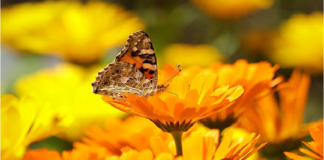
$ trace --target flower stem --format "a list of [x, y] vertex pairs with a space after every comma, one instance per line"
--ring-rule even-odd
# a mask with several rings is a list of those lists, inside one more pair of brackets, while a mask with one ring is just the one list
[[182, 156], [182, 136], [183, 132], [174, 132], [172, 133], [171, 133], [174, 139], [176, 147], [177, 155], [175, 156]]

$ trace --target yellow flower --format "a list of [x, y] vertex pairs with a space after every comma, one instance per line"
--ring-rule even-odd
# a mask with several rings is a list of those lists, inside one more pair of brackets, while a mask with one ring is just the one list
[[91, 83], [96, 75], [100, 67], [84, 68], [76, 65], [68, 64], [60, 64], [51, 69], [45, 69], [34, 74], [23, 77], [18, 80], [15, 85], [15, 90], [18, 95], [22, 95], [29, 94], [33, 95], [41, 100], [44, 100], [49, 102], [55, 106], [64, 108], [68, 114], [74, 117], [74, 121], [69, 128], [65, 128], [58, 136], [71, 140], [77, 140], [84, 134], [83, 131], [91, 125], [105, 122], [103, 121], [112, 116], [115, 117], [125, 115], [112, 107], [107, 106], [107, 104], [101, 101], [100, 96], [96, 95], [91, 92]]
[[241, 119], [241, 126], [250, 132], [254, 132], [262, 135], [260, 141], [265, 142], [269, 142], [269, 145], [266, 146], [262, 152], [266, 156], [283, 156], [283, 151], [287, 151], [292, 150], [299, 147], [300, 143], [299, 144], [300, 139], [307, 135], [307, 130], [314, 124], [303, 125], [302, 123], [307, 96], [310, 82], [310, 78], [309, 74], [298, 72], [300, 71], [295, 70], [292, 74], [288, 82], [281, 84], [277, 87], [282, 88], [279, 90], [280, 108], [277, 103], [275, 96], [271, 94], [255, 102], [254, 107], [251, 107], [246, 111]]
[[236, 19], [245, 16], [250, 13], [261, 9], [265, 9], [270, 7], [273, 3], [273, 0], [248, 0], [244, 1], [238, 0], [192, 0], [192, 2], [205, 12], [210, 15], [216, 18], [225, 19]]
[[283, 24], [280, 28], [278, 37], [274, 39], [274, 49], [272, 55], [270, 55], [273, 60], [274, 61], [284, 67], [296, 67], [304, 69], [312, 73], [317, 73], [322, 74], [323, 70], [323, 13], [314, 13], [309, 15], [299, 14], [295, 15]]
[[162, 130], [166, 132], [183, 132], [188, 130], [196, 121], [209, 116], [231, 105], [243, 92], [243, 88], [240, 86], [234, 86], [230, 87], [226, 85], [216, 88], [218, 77], [214, 74], [205, 77], [203, 74], [197, 74], [190, 83], [184, 76], [178, 76], [174, 78], [169, 87], [168, 91], [148, 98], [135, 95], [127, 95], [127, 102], [114, 101], [110, 96], [102, 96], [103, 100], [118, 109], [122, 111], [149, 119], [153, 122]]
[[174, 44], [168, 47], [162, 52], [163, 58], [165, 61], [174, 65], [178, 65], [180, 63], [182, 67], [188, 67], [193, 65], [204, 66], [208, 66], [212, 63], [223, 60], [223, 57], [216, 48], [210, 45], [199, 45], [179, 44]]
[[29, 96], [24, 97], [20, 100], [13, 95], [9, 94], [1, 96], [1, 159], [9, 160], [14, 159], [21, 158], [29, 144], [51, 136], [58, 132], [64, 127], [68, 126], [71, 122], [71, 118], [64, 116], [67, 115], [60, 110], [49, 103], [44, 103], [33, 98]]
[[40, 3], [25, 3], [12, 6], [6, 8], [2, 8], [1, 13], [1, 42], [21, 51], [26, 51], [34, 53], [47, 54], [57, 56], [66, 60], [78, 63], [92, 63], [100, 60], [108, 49], [125, 43], [126, 37], [135, 31], [144, 28], [143, 22], [131, 12], [124, 9], [120, 6], [99, 1], [92, 1], [84, 4], [77, 1], [47, 1]]
[[[310, 129], [310, 134], [314, 141], [306, 143], [307, 142], [303, 142], [307, 147], [311, 149], [311, 151], [308, 150], [303, 148], [299, 148], [300, 151], [305, 154], [318, 160], [323, 160], [323, 121], [320, 125], [319, 123], [315, 128]], [[288, 152], [284, 152], [286, 156], [295, 160], [310, 160], [309, 158], [303, 157], [293, 153]]]
[[[216, 128], [221, 130], [221, 131], [233, 124], [254, 100], [259, 97], [262, 96], [261, 93], [266, 91], [272, 87], [280, 81], [280, 79], [273, 80], [275, 73], [279, 66], [272, 66], [269, 62], [249, 63], [245, 60], [237, 60], [233, 65], [227, 64], [215, 64], [208, 68], [203, 70], [204, 75], [217, 74], [219, 77], [217, 86], [222, 86], [227, 84], [232, 87], [239, 85], [244, 88], [244, 93], [236, 101], [233, 105], [205, 119], [201, 120], [203, 124], [210, 128]], [[183, 69], [181, 74], [188, 77], [192, 77], [201, 70], [193, 67], [191, 68]]]

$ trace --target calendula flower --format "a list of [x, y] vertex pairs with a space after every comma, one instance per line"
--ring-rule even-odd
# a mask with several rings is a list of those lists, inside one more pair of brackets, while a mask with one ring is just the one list
[[248, 0], [244, 1], [236, 0], [192, 0], [192, 2], [206, 13], [216, 18], [223, 19], [235, 19], [240, 18], [247, 15], [252, 12], [262, 9], [264, 9], [268, 8], [273, 4], [273, 0]]
[[21, 160], [46, 160], [44, 159], [49, 160], [62, 160], [61, 156], [59, 152], [55, 150], [50, 150], [43, 148], [45, 149], [31, 150], [32, 149], [27, 150], [25, 155], [24, 156]]
[[71, 122], [71, 118], [67, 117], [65, 113], [61, 110], [55, 107], [49, 103], [44, 103], [30, 96], [26, 96], [20, 99], [20, 100], [13, 95], [9, 94], [1, 96], [1, 159], [11, 160], [15, 159], [20, 158], [24, 155], [26, 148], [32, 143], [43, 139], [51, 136], [58, 132], [63, 128], [68, 126]]
[[[45, 149], [35, 150], [28, 150], [25, 156], [22, 160], [29, 160], [31, 159], [36, 160], [41, 157], [50, 159], [49, 154], [56, 158], [55, 160], [104, 160], [131, 160], [135, 159], [146, 160], [194, 160], [199, 159], [210, 160], [233, 159], [247, 159], [266, 144], [264, 143], [255, 148], [254, 147], [260, 136], [255, 134], [250, 134], [238, 140], [233, 139], [234, 130], [229, 130], [224, 136], [221, 143], [219, 143], [219, 134], [218, 130], [210, 130], [203, 133], [198, 127], [188, 135], [183, 138], [183, 143], [184, 153], [182, 156], [174, 157], [176, 150], [174, 142], [169, 140], [158, 134], [150, 134], [150, 128], [142, 129], [145, 127], [138, 129], [138, 133], [131, 135], [132, 134], [127, 135], [133, 137], [120, 136], [118, 141], [122, 144], [124, 142], [124, 146], [119, 149], [120, 155], [111, 155], [107, 152], [108, 150], [100, 148], [99, 146], [111, 146], [110, 139], [115, 139], [117, 134], [124, 134], [118, 129], [122, 128], [130, 130], [133, 128], [137, 130], [135, 126], [132, 127], [131, 124], [137, 124], [140, 122], [146, 122], [134, 116], [125, 122], [126, 126], [118, 126], [116, 133], [109, 132], [98, 134], [96, 135], [102, 137], [100, 138], [106, 140], [100, 143], [93, 141], [89, 141], [85, 145], [90, 145], [87, 149], [76, 146], [77, 147], [70, 151], [63, 151], [62, 156], [58, 157], [56, 152]], [[140, 148], [137, 149], [132, 146], [127, 146], [131, 140], [135, 141], [132, 143], [143, 141], [145, 146], [148, 141], [149, 143], [146, 149]], [[98, 137], [89, 137], [89, 139], [99, 139]], [[112, 127], [116, 127], [117, 123], [111, 126]], [[144, 123], [144, 127], [150, 124]], [[125, 141], [121, 140], [120, 138], [125, 138]], [[135, 120], [135, 122], [131, 122], [131, 120]], [[114, 135], [111, 137], [108, 135]], [[112, 132], [113, 128], [110, 129]], [[166, 136], [170, 136], [165, 134]]]
[[323, 70], [323, 13], [315, 13], [308, 15], [302, 14], [298, 14], [294, 15], [281, 26], [279, 30], [279, 35], [275, 38], [273, 43], [274, 49], [270, 55], [272, 60], [279, 64], [283, 67], [295, 67], [307, 70], [309, 72], [322, 74]]
[[[312, 150], [308, 150], [304, 148], [299, 148], [300, 152], [301, 152], [315, 159], [319, 160], [323, 160], [323, 121], [320, 125], [319, 123], [315, 128], [310, 129], [310, 134], [312, 138], [315, 141], [309, 142], [303, 142], [307, 147], [311, 149]], [[284, 152], [285, 155], [295, 160], [312, 160], [309, 158], [303, 157], [298, 155], [294, 153], [286, 152]]]
[[49, 150], [45, 148], [41, 149], [35, 150], [28, 150], [25, 155], [21, 160], [106, 160], [107, 155], [103, 154], [98, 150], [95, 151], [97, 152], [86, 151], [82, 151], [74, 149], [70, 151], [63, 151], [61, 156], [61, 154], [58, 151], [54, 150]]
[[[266, 91], [278, 83], [281, 79], [273, 79], [276, 71], [279, 67], [277, 65], [273, 66], [267, 62], [249, 63], [245, 60], [237, 60], [233, 65], [229, 64], [215, 64], [208, 68], [203, 70], [204, 75], [217, 74], [219, 77], [217, 86], [221, 86], [227, 84], [231, 87], [238, 85], [242, 86], [244, 89], [244, 93], [236, 101], [233, 105], [200, 121], [209, 128], [216, 128], [221, 130], [221, 131], [235, 123], [242, 113], [251, 105], [248, 105], [256, 99], [263, 96], [261, 93]], [[200, 70], [196, 68], [189, 68], [183, 70], [182, 75], [189, 77], [193, 77]]]
[[137, 30], [145, 28], [143, 22], [131, 12], [126, 10], [120, 6], [99, 1], [90, 1], [86, 3], [82, 3], [77, 1], [46, 1], [37, 3], [24, 3], [4, 8], [1, 11], [1, 42], [21, 51], [26, 51], [34, 53], [53, 55], [64, 59], [70, 61], [78, 63], [92, 63], [100, 60], [108, 49], [115, 46], [123, 45], [129, 34]]
[[37, 150], [28, 150], [25, 156], [20, 160], [45, 160], [43, 159], [50, 160], [137, 160], [168, 160], [168, 159], [163, 158], [167, 155], [167, 156], [172, 158], [173, 160], [173, 156], [169, 154], [164, 154], [159, 155], [158, 157], [154, 158], [152, 151], [150, 150], [137, 151], [132, 149], [128, 149], [123, 152], [121, 156], [109, 156], [101, 154], [98, 152], [88, 152], [74, 149], [70, 151], [63, 151], [62, 155], [62, 157], [58, 151], [45, 149], [41, 149]]
[[250, 132], [254, 132], [262, 135], [260, 142], [270, 142], [261, 152], [266, 156], [283, 156], [283, 151], [288, 151], [299, 147], [300, 143], [300, 139], [307, 135], [307, 130], [314, 125], [313, 124], [303, 125], [303, 116], [309, 88], [310, 78], [309, 74], [294, 70], [288, 82], [279, 85], [280, 88], [279, 95], [280, 102], [277, 102], [275, 96], [271, 94], [255, 102], [254, 107], [250, 107], [244, 114], [241, 122], [241, 126]]
[[[198, 131], [191, 133], [187, 138], [183, 140], [183, 150], [184, 152], [182, 157], [178, 157], [184, 160], [194, 160], [198, 159], [209, 160], [238, 159], [239, 160], [248, 158], [265, 145], [267, 143], [264, 143], [255, 148], [254, 147], [260, 136], [255, 134], [251, 134], [237, 141], [232, 140], [233, 134], [233, 130], [228, 131], [224, 136], [221, 142], [219, 144], [219, 134], [218, 130], [209, 130], [205, 135]], [[164, 154], [168, 153], [173, 155], [175, 150], [169, 147], [173, 147], [172, 142], [168, 143], [161, 143], [158, 138], [151, 138], [152, 144], [155, 144], [156, 146], [151, 148], [155, 156], [164, 153]]]
[[208, 66], [213, 63], [217, 61], [222, 61], [224, 58], [216, 48], [210, 45], [199, 45], [179, 44], [173, 44], [165, 49], [162, 53], [164, 59], [169, 63], [174, 64], [172, 65], [177, 65], [180, 63], [182, 67], [188, 67], [193, 65], [202, 66]]
[[109, 117], [119, 117], [124, 115], [123, 113], [109, 106], [100, 100], [100, 96], [96, 95], [91, 92], [91, 83], [93, 79], [100, 67], [96, 67], [84, 68], [76, 65], [68, 64], [59, 64], [53, 68], [42, 70], [34, 74], [22, 77], [15, 83], [15, 90], [18, 95], [22, 95], [29, 94], [33, 95], [41, 100], [45, 100], [58, 107], [64, 108], [69, 115], [74, 117], [74, 120], [70, 127], [64, 129], [59, 135], [61, 137], [70, 140], [77, 140], [84, 134], [83, 131], [91, 125], [96, 124], [102, 124]]
[[186, 131], [193, 126], [196, 121], [209, 116], [231, 105], [243, 92], [243, 88], [240, 86], [235, 86], [231, 88], [227, 85], [216, 87], [218, 78], [215, 74], [205, 76], [202, 74], [198, 74], [190, 83], [184, 76], [178, 76], [174, 78], [169, 87], [168, 92], [164, 92], [160, 94], [148, 97], [149, 98], [128, 94], [126, 102], [116, 101], [108, 96], [102, 96], [103, 100], [118, 109], [125, 112], [149, 119], [159, 127], [162, 131], [171, 133], [176, 141], [177, 149], [177, 155], [182, 155], [181, 142], [182, 133]]
[[[213, 74], [207, 77], [202, 74], [198, 74], [190, 83], [184, 76], [177, 76], [171, 83], [168, 91], [148, 98], [135, 95], [127, 95], [127, 103], [112, 100], [112, 98], [108, 96], [103, 96], [102, 99], [116, 108], [128, 113], [143, 117], [152, 120], [161, 130], [168, 132], [186, 131], [198, 120], [207, 117], [231, 105], [243, 92], [243, 88], [240, 86], [236, 86], [230, 87], [225, 85], [221, 87], [216, 87], [218, 78], [215, 74]], [[174, 93], [174, 94], [167, 93], [169, 92]]]
[[75, 142], [74, 147], [79, 150], [89, 151], [95, 148], [99, 148], [104, 149], [107, 155], [121, 155], [121, 149], [127, 147], [139, 151], [145, 150], [150, 148], [150, 142], [148, 137], [154, 136], [158, 136], [163, 139], [167, 139], [167, 134], [158, 129], [153, 123], [146, 119], [139, 117], [130, 117], [123, 121], [116, 118], [107, 120], [104, 126], [104, 129], [98, 126], [93, 126], [86, 130], [85, 133], [87, 137], [81, 138], [82, 142]]

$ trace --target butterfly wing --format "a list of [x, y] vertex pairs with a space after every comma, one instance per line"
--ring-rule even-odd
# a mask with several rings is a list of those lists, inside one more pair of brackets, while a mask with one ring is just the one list
[[144, 74], [146, 78], [152, 82], [153, 86], [153, 88], [156, 88], [158, 83], [158, 77], [157, 62], [155, 52], [151, 41], [148, 35], [143, 31], [137, 31], [129, 36], [124, 48], [122, 50], [116, 57], [114, 61], [115, 62], [126, 62], [131, 64], [135, 66], [138, 70]]
[[92, 84], [93, 88], [93, 92], [97, 94], [107, 95], [115, 98], [116, 99], [121, 99], [125, 98], [124, 93], [136, 94], [141, 96], [145, 96], [149, 95], [156, 90], [158, 81], [157, 76], [157, 66], [155, 53], [150, 39], [146, 33], [142, 31], [138, 31], [130, 35], [122, 51], [118, 54], [113, 62], [107, 66], [101, 71], [98, 74], [95, 81]]

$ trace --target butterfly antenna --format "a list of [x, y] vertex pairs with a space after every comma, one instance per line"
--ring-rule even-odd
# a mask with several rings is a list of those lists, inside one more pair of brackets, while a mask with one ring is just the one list
[[177, 96], [177, 97], [179, 96], [175, 93], [167, 91], [169, 93]]
[[164, 85], [170, 81], [171, 80], [182, 71], [182, 68], [180, 68], [180, 64], [178, 64], [178, 66], [176, 68], [165, 81], [163, 84]]

